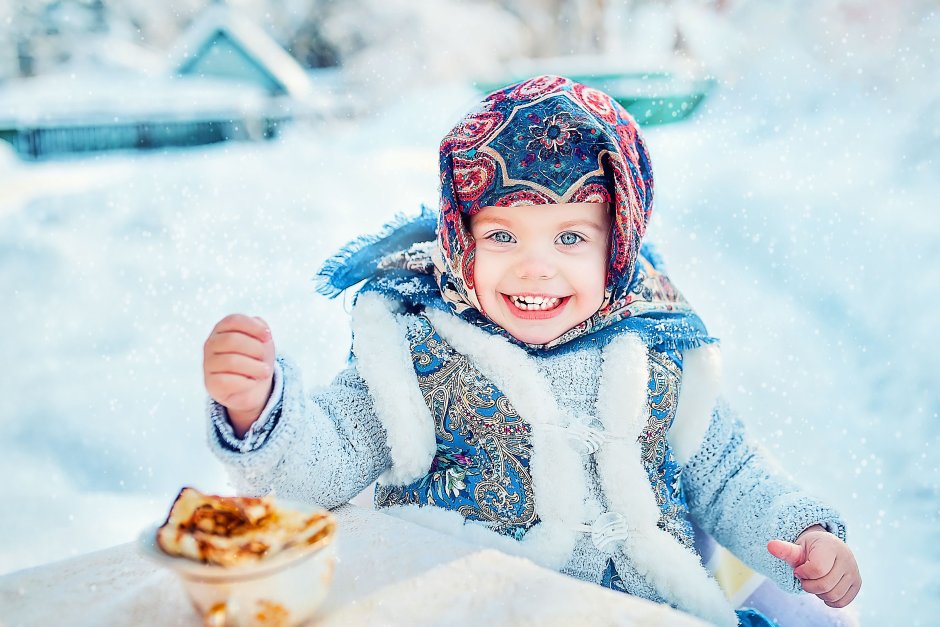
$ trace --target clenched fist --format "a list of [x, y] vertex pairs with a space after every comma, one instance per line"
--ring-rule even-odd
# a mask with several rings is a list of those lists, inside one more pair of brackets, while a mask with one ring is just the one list
[[271, 332], [266, 322], [260, 318], [233, 313], [219, 321], [213, 329], [204, 345], [204, 376], [205, 386], [209, 395], [228, 410], [229, 418], [237, 436], [242, 437], [258, 417], [269, 399], [273, 385], [275, 349]]
[[814, 525], [804, 531], [794, 543], [774, 539], [768, 543], [768, 550], [774, 556], [787, 562], [793, 570], [794, 575], [800, 580], [804, 591], [814, 594], [831, 607], [840, 608], [849, 604], [856, 596], [861, 586], [861, 578], [854, 555], [845, 543], [819, 525]]

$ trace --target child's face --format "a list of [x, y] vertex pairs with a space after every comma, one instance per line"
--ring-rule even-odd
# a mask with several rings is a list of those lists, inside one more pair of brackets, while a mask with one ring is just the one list
[[[476, 243], [474, 266], [475, 291], [486, 316], [522, 342], [538, 345], [546, 344], [590, 317], [600, 308], [604, 300], [609, 250], [610, 216], [608, 203], [567, 203], [558, 204], [484, 208], [470, 219], [470, 230]], [[522, 300], [536, 300], [535, 304], [525, 304]]]

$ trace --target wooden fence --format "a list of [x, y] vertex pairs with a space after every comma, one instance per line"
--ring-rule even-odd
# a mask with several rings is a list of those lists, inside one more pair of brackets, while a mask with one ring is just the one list
[[0, 139], [9, 141], [22, 158], [36, 160], [53, 156], [75, 153], [136, 149], [140, 150], [201, 145], [234, 140], [255, 140], [270, 139], [277, 136], [279, 126], [286, 120], [269, 118], [253, 118], [253, 119], [137, 121], [106, 123], [41, 123], [0, 129]]

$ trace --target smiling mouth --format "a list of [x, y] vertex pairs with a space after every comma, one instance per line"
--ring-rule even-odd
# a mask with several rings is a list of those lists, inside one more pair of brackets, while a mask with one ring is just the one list
[[528, 296], [506, 295], [509, 302], [516, 308], [522, 311], [549, 311], [557, 308], [563, 302], [568, 298], [566, 297], [562, 298], [545, 296]]

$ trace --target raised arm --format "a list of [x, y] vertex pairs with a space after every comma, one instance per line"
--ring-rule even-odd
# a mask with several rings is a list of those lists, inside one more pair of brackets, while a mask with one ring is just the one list
[[341, 505], [370, 485], [391, 463], [384, 428], [375, 414], [371, 395], [354, 365], [340, 372], [329, 386], [314, 390], [306, 397], [299, 371], [282, 355], [276, 361], [272, 394], [260, 417], [242, 439], [236, 437], [228, 420], [226, 408], [213, 401], [209, 403], [209, 446], [226, 466], [239, 492], [254, 494], [276, 493], [280, 497], [314, 503], [330, 508]]

